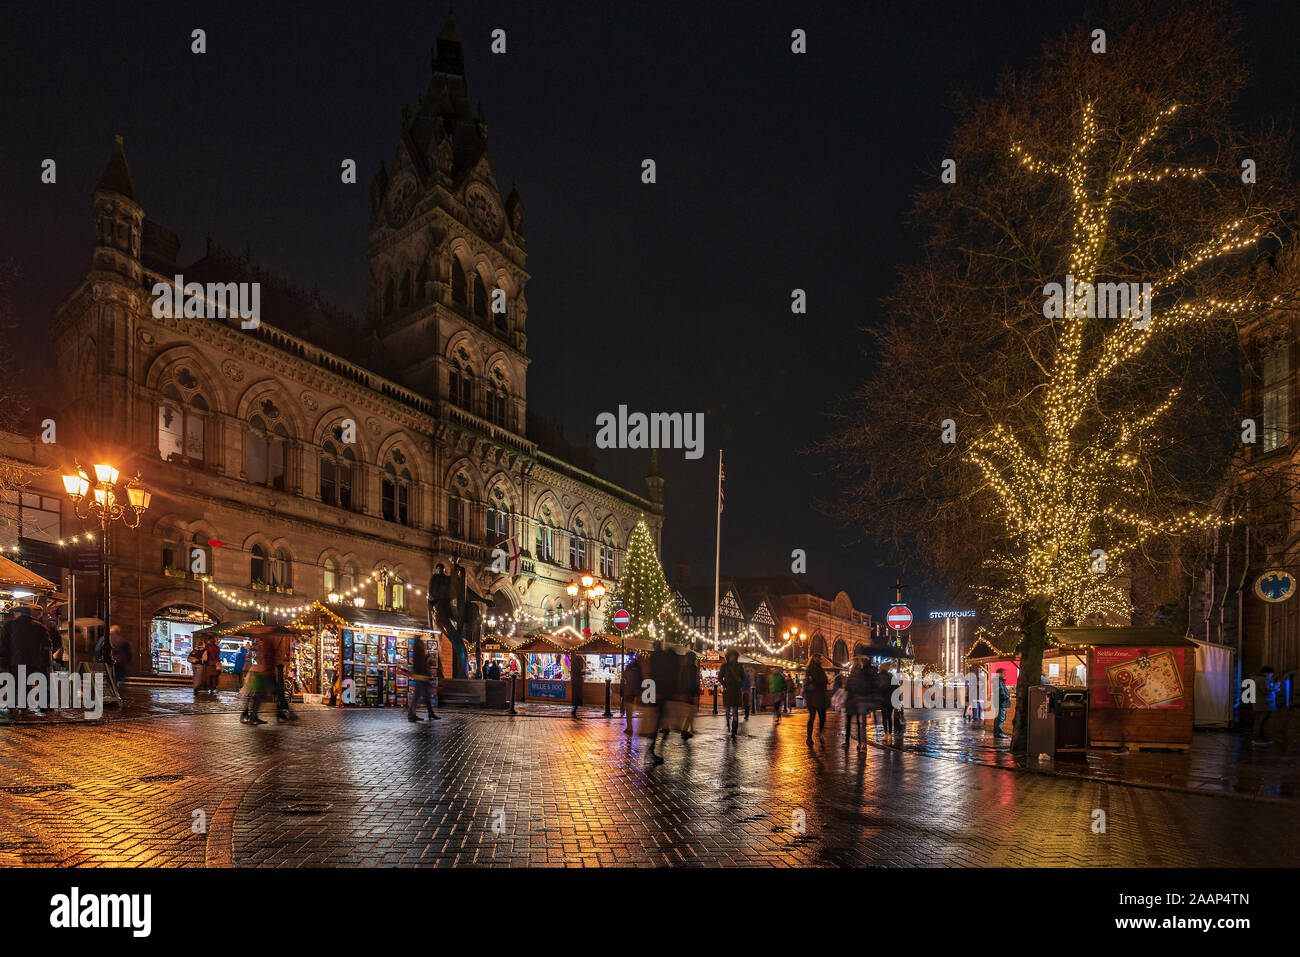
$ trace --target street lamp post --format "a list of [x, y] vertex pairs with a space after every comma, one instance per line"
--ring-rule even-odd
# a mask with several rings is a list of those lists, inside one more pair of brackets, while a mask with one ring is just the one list
[[[580, 582], [571, 580], [566, 587], [566, 591], [575, 603], [580, 603], [583, 610], [583, 634], [585, 638], [590, 635], [590, 610], [594, 604], [597, 608], [606, 593], [605, 585], [588, 573], [584, 573], [580, 578]], [[612, 716], [609, 706], [609, 698], [607, 694], [605, 718]], [[575, 696], [579, 693], [581, 689], [577, 689]]]
[[[110, 464], [94, 464], [93, 469], [95, 478], [93, 482], [79, 463], [75, 462], [76, 474], [64, 474], [62, 480], [66, 491], [72, 501], [74, 514], [82, 521], [96, 520], [100, 528], [100, 556], [101, 578], [100, 614], [104, 635], [108, 635], [111, 626], [110, 615], [111, 580], [110, 557], [110, 528], [114, 522], [121, 521], [127, 528], [137, 528], [150, 503], [151, 493], [141, 485], [139, 472], [118, 491], [119, 470]], [[69, 640], [74, 640], [75, 607], [70, 612]]]

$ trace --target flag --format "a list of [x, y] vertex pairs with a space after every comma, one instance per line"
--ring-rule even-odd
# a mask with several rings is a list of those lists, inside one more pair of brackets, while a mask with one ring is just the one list
[[725, 469], [720, 455], [719, 464], [719, 498], [718, 509], [720, 514], [723, 510], [725, 497], [725, 490], [723, 484], [725, 481]]
[[208, 545], [215, 548], [227, 546], [226, 542], [215, 539], [208, 539]]
[[521, 553], [516, 538], [512, 536], [509, 540], [509, 558], [512, 576], [518, 576], [519, 570]]

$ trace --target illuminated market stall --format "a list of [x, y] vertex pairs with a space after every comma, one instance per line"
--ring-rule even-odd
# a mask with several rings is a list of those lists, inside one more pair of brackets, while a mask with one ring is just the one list
[[[1048, 646], [1043, 655], [1042, 682], [1069, 694], [1078, 696], [1087, 706], [1087, 744], [1094, 747], [1138, 747], [1184, 749], [1191, 745], [1194, 715], [1194, 692], [1195, 646], [1189, 639], [1160, 627], [1061, 627], [1048, 629]], [[991, 697], [996, 695], [996, 671], [1005, 669], [1007, 684], [1014, 690], [1019, 673], [1020, 658], [983, 636], [975, 642], [965, 661], [969, 669], [988, 676]], [[1015, 711], [1010, 709], [1004, 730], [1010, 730]], [[985, 711], [986, 725], [994, 718]]]
[[[352, 604], [315, 601], [292, 625], [305, 631], [301, 656], [303, 686], [318, 689], [325, 702], [343, 706], [406, 707], [408, 702], [413, 639], [423, 637], [431, 661], [436, 663], [440, 653], [438, 637], [424, 623], [401, 612], [370, 609]], [[436, 700], [436, 671], [434, 693]]]

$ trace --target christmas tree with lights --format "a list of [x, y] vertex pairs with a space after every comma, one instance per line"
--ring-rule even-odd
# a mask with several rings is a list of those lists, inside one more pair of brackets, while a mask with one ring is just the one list
[[683, 643], [687, 638], [686, 628], [680, 621], [653, 539], [645, 520], [640, 520], [631, 534], [622, 575], [611, 593], [605, 628], [606, 632], [614, 632], [613, 615], [620, 609], [626, 609], [632, 618], [624, 634], [629, 637], [657, 639], [663, 638]]

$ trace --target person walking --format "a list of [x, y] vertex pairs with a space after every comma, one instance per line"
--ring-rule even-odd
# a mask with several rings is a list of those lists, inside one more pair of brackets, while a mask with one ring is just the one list
[[998, 669], [996, 673], [998, 681], [997, 694], [998, 711], [994, 723], [994, 738], [998, 739], [1007, 737], [1002, 728], [1011, 700], [1004, 669]]
[[431, 694], [432, 686], [432, 665], [426, 644], [422, 636], [417, 635], [412, 642], [411, 679], [413, 686], [409, 699], [407, 721], [418, 722], [424, 720], [417, 715], [416, 710], [422, 701], [427, 709], [428, 720], [440, 720], [433, 707]]
[[750, 707], [753, 690], [753, 678], [751, 672], [745, 668], [742, 686], [742, 703], [746, 722], [750, 716]]
[[268, 723], [258, 717], [263, 699], [276, 697], [277, 650], [277, 642], [268, 633], [257, 637], [255, 670], [250, 677], [251, 683], [244, 712], [241, 716], [241, 724], [258, 725]]
[[818, 740], [824, 740], [824, 728], [828, 703], [828, 678], [825, 671], [819, 662], [813, 657], [805, 669], [804, 695], [805, 703], [808, 710], [808, 718], [806, 732], [807, 744], [812, 745], [814, 718], [818, 719]]
[[650, 658], [650, 670], [652, 697], [652, 702], [655, 709], [655, 721], [650, 727], [650, 747], [649, 752], [655, 764], [663, 763], [664, 759], [656, 750], [656, 744], [661, 730], [665, 732], [663, 740], [667, 739], [666, 717], [665, 712], [667, 707], [677, 693], [678, 675], [680, 668], [676, 655], [664, 647], [664, 642], [660, 640]]
[[130, 674], [130, 665], [134, 656], [133, 648], [130, 642], [123, 634], [119, 625], [111, 625], [109, 632], [109, 643], [113, 660], [113, 671], [114, 681], [120, 697]]
[[0, 626], [0, 673], [8, 673], [14, 676], [14, 705], [10, 711], [10, 720], [16, 719], [29, 709], [38, 716], [42, 713], [39, 707], [32, 709], [27, 708], [28, 689], [25, 681], [19, 682], [19, 667], [23, 668], [26, 680], [36, 674], [46, 674], [48, 689], [48, 676], [51, 658], [51, 649], [48, 631], [31, 617], [31, 608], [21, 604], [16, 610], [14, 617]]
[[218, 692], [221, 669], [220, 646], [215, 636], [209, 636], [204, 647], [204, 658], [203, 665], [205, 669], [207, 682], [205, 690], [214, 695]]
[[1267, 736], [1266, 728], [1272, 713], [1276, 708], [1277, 692], [1278, 688], [1274, 676], [1274, 669], [1270, 666], [1264, 665], [1255, 679], [1256, 686], [1255, 701], [1253, 705], [1253, 718], [1252, 741], [1255, 745], [1272, 743], [1273, 739]]
[[634, 653], [627, 662], [623, 670], [621, 687], [622, 703], [622, 710], [625, 717], [625, 735], [629, 736], [633, 734], [634, 712], [638, 710], [638, 702], [643, 681], [641, 657]]
[[879, 673], [874, 663], [864, 660], [863, 669], [863, 678], [866, 689], [867, 714], [871, 719], [872, 723], [878, 726], [882, 723], [876, 716], [881, 709], [882, 703], [879, 685]]
[[781, 671], [776, 670], [771, 673], [769, 681], [769, 690], [774, 706], [774, 724], [779, 724], [782, 713], [783, 700], [786, 687], [784, 676]]
[[700, 672], [697, 655], [691, 649], [683, 656], [682, 685], [683, 702], [687, 708], [683, 718], [682, 739], [687, 740], [694, 736], [694, 724], [698, 711], [701, 694], [700, 683]]
[[859, 751], [865, 750], [865, 725], [872, 691], [866, 679], [861, 659], [855, 659], [845, 685], [846, 695], [845, 712], [846, 716], [844, 748], [848, 748], [850, 739], [856, 730]]
[[877, 691], [881, 706], [882, 723], [885, 734], [892, 735], [894, 730], [894, 677], [887, 665], [880, 669], [877, 675]]
[[242, 691], [243, 687], [243, 681], [247, 663], [251, 642], [245, 640], [239, 647], [234, 657], [233, 666], [233, 672], [237, 691]]
[[570, 654], [570, 665], [572, 684], [572, 699], [573, 703], [572, 714], [573, 719], [579, 717], [578, 709], [583, 700], [586, 659], [585, 655], [579, 654]]
[[739, 662], [739, 652], [735, 649], [728, 649], [723, 667], [719, 670], [719, 681], [723, 689], [724, 717], [726, 726], [730, 732], [731, 737], [735, 738], [738, 732], [739, 716], [745, 689], [748, 685], [747, 674]]

